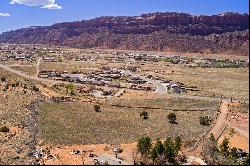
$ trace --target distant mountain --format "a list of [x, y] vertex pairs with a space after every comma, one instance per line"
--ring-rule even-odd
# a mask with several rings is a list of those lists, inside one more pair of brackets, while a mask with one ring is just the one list
[[193, 16], [189, 14], [172, 12], [161, 13], [157, 12], [130, 17], [122, 16], [115, 17], [109, 16], [74, 22], [70, 22], [58, 23], [51, 26], [36, 26], [3, 33], [0, 36], [0, 42], [5, 43], [23, 43], [46, 44], [51, 44], [82, 48], [91, 48], [95, 47], [102, 48], [112, 48], [138, 50], [176, 51], [179, 52], [212, 53], [224, 53], [240, 55], [249, 55], [249, 49], [248, 45], [249, 41], [249, 15], [229, 12], [223, 14], [208, 16], [204, 15], [198, 16]]

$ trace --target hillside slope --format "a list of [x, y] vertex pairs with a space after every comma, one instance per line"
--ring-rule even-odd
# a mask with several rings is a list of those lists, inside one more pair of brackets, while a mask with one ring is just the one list
[[14, 31], [5, 32], [0, 35], [0, 42], [5, 43], [25, 43], [48, 44], [62, 45], [74, 47], [85, 48], [99, 47], [100, 48], [117, 48], [122, 49], [145, 50], [171, 51], [186, 52], [213, 53], [224, 53], [240, 55], [248, 55], [249, 47], [248, 48], [249, 38], [249, 15], [247, 14], [232, 13], [230, 12], [222, 14], [209, 16], [194, 16], [184, 13], [169, 12], [165, 13], [157, 13], [143, 14], [139, 16], [128, 17], [124, 16], [112, 17], [100, 17], [89, 20], [85, 20], [76, 22], [68, 22], [55, 24], [51, 26], [44, 26], [24, 28]]

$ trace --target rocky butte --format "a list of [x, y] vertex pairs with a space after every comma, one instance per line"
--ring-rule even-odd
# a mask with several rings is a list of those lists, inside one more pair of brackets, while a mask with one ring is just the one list
[[249, 41], [249, 14], [242, 14], [229, 12], [221, 14], [208, 16], [204, 15], [196, 16], [184, 13], [169, 12], [163, 13], [158, 12], [156, 13], [143, 14], [139, 16], [117, 16], [115, 17], [111, 16], [94, 18], [94, 19], [72, 22], [57, 23], [51, 26], [33, 26], [28, 28], [24, 28], [13, 31], [5, 32], [0, 35], [0, 42], [5, 43], [19, 43], [50, 44], [67, 46], [81, 48], [104, 48], [119, 49], [142, 50], [173, 51], [180, 52], [203, 53], [217, 53], [249, 56], [249, 49], [248, 45]]

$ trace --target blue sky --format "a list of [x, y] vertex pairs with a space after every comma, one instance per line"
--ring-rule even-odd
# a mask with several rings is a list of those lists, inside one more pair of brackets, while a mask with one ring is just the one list
[[75, 21], [92, 18], [100, 16], [125, 16], [123, 15], [129, 16], [138, 15], [151, 12], [169, 12], [173, 11], [180, 12], [185, 12], [196, 15], [206, 14], [209, 15], [221, 13], [229, 11], [243, 13], [249, 13], [249, 0], [0, 0], [0, 33], [5, 31], [18, 29], [24, 27], [40, 25], [49, 25], [60, 22]]

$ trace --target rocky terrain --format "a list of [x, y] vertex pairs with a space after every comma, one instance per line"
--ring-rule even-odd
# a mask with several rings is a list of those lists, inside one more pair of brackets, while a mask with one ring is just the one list
[[0, 35], [0, 42], [7, 43], [25, 43], [48, 44], [62, 45], [81, 48], [92, 48], [96, 47], [101, 48], [140, 50], [174, 51], [180, 52], [209, 53], [222, 53], [238, 55], [249, 55], [248, 50], [249, 52], [249, 15], [229, 12], [227, 13], [209, 16], [202, 15], [200, 16], [194, 16], [184, 13], [168, 12], [166, 13], [157, 13], [143, 14], [139, 16], [128, 17], [124, 16], [114, 17], [110, 16], [104, 17], [100, 17], [88, 20], [73, 22], [58, 23], [51, 26], [44, 26], [24, 28], [14, 31], [5, 32]]

